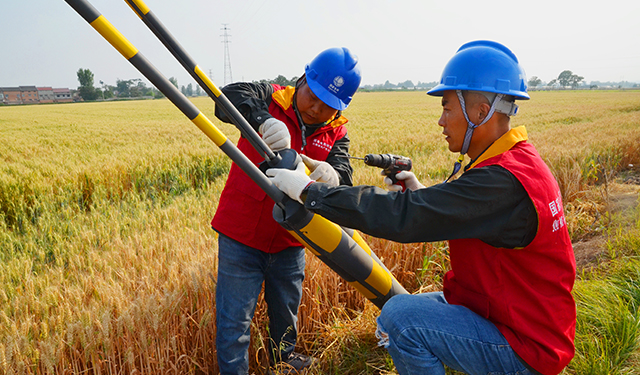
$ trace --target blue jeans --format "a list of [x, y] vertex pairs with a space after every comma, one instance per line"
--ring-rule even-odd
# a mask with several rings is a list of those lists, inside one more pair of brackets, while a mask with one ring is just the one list
[[289, 248], [277, 253], [271, 254], [252, 248], [220, 234], [218, 244], [218, 274], [216, 296], [216, 320], [217, 328], [216, 343], [218, 364], [221, 374], [244, 375], [248, 373], [248, 350], [250, 342], [250, 327], [263, 281], [264, 293], [269, 319], [269, 351], [276, 361], [287, 356], [295, 348], [297, 333], [297, 316], [302, 294], [302, 283], [304, 278], [305, 258], [304, 248], [300, 247]]
[[395, 295], [383, 307], [377, 320], [378, 324], [376, 335], [380, 340], [379, 345], [386, 347], [392, 358], [399, 374], [424, 374], [445, 375], [444, 365], [456, 370], [470, 374], [531, 374], [524, 364], [519, 361], [511, 347], [495, 325], [463, 306], [448, 304], [441, 292], [414, 295]]

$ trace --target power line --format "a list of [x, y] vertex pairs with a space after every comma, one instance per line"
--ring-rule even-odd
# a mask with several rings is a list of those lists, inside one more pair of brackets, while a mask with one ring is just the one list
[[229, 24], [223, 24], [223, 28], [220, 29], [224, 31], [224, 34], [222, 35], [223, 39], [222, 43], [224, 43], [224, 85], [233, 82], [230, 59], [229, 48], [230, 39], [231, 35], [227, 34], [230, 29], [226, 26]]

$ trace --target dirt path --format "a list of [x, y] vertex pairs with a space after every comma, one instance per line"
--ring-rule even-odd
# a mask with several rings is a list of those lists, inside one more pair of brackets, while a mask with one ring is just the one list
[[[615, 183], [611, 188], [608, 211], [617, 216], [624, 225], [635, 225], [635, 216], [640, 190], [640, 177], [629, 177], [619, 183]], [[598, 265], [603, 260], [603, 255], [606, 255], [606, 235], [602, 234], [583, 240], [573, 243], [574, 250], [578, 275], [584, 270], [590, 269]]]

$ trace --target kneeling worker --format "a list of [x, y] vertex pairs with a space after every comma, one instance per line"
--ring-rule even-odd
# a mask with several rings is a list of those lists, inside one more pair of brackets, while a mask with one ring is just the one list
[[[525, 127], [510, 128], [510, 119], [517, 111], [516, 99], [529, 100], [525, 74], [515, 55], [503, 45], [489, 41], [475, 41], [463, 45], [446, 65], [439, 84], [427, 93], [442, 98], [442, 114], [439, 121], [451, 152], [466, 154], [472, 159], [458, 179], [428, 187], [423, 186], [411, 172], [400, 172], [396, 177], [406, 183], [407, 191], [386, 191], [372, 186], [336, 187], [314, 181], [305, 175], [302, 164], [295, 170], [271, 169], [266, 172], [278, 187], [292, 198], [304, 203], [306, 208], [338, 224], [359, 230], [370, 235], [399, 242], [424, 242], [449, 240], [451, 268], [444, 278], [442, 292], [394, 296], [385, 304], [377, 321], [380, 344], [389, 350], [399, 374], [445, 374], [444, 366], [470, 374], [507, 373], [554, 375], [561, 372], [574, 355], [576, 308], [571, 293], [575, 277], [575, 259], [565, 220], [559, 187], [551, 172], [527, 138]], [[457, 162], [454, 173], [461, 167]]]

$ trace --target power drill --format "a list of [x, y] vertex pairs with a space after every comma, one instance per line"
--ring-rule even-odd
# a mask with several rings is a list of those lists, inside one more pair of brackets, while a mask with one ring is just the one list
[[397, 181], [396, 175], [401, 171], [410, 171], [412, 167], [412, 163], [411, 159], [403, 156], [391, 154], [368, 154], [363, 158], [353, 157], [349, 157], [353, 159], [363, 160], [366, 165], [381, 168], [383, 169], [385, 175], [390, 178], [393, 184], [399, 184], [405, 189], [404, 181]]

